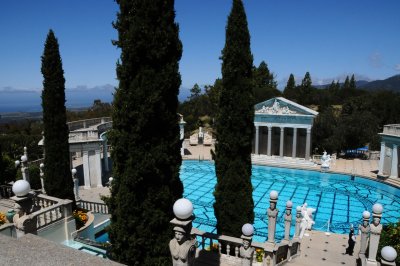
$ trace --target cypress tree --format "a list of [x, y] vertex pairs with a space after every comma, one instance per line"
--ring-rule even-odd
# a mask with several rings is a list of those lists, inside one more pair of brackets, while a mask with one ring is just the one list
[[280, 96], [281, 92], [277, 88], [277, 84], [274, 78], [274, 75], [270, 71], [266, 63], [263, 60], [258, 67], [253, 67], [253, 85], [254, 104], [264, 101], [276, 96]]
[[69, 148], [68, 138], [69, 134], [66, 117], [65, 96], [65, 85], [64, 72], [62, 66], [62, 61], [60, 55], [58, 42], [52, 30], [50, 30], [46, 40], [43, 54], [41, 58], [42, 62], [41, 70], [44, 80], [43, 80], [42, 103], [43, 113], [44, 141], [45, 158], [44, 162], [45, 166], [44, 171], [45, 177], [45, 189], [48, 195], [64, 199], [69, 199], [74, 200], [73, 183], [71, 176], [71, 172]]
[[214, 194], [215, 198], [214, 211], [217, 221], [217, 230], [219, 234], [225, 234], [238, 237], [241, 235], [241, 227], [246, 223], [252, 223], [254, 219], [254, 203], [252, 197], [251, 170], [251, 160], [252, 140], [254, 133], [254, 113], [252, 89], [252, 63], [253, 59], [250, 49], [250, 35], [248, 29], [246, 16], [242, 0], [233, 0], [233, 4], [226, 28], [226, 39], [225, 46], [222, 52], [222, 83], [216, 127], [217, 133], [215, 164], [217, 179], [217, 183]]
[[173, 217], [172, 206], [177, 199], [182, 197], [183, 186], [179, 178], [179, 173], [181, 162], [178, 117], [177, 113], [179, 88], [181, 83], [178, 64], [182, 53], [182, 46], [178, 36], [178, 26], [175, 22], [174, 0], [117, 0], [119, 10], [114, 26], [118, 32], [118, 40], [113, 42], [121, 51], [120, 62], [117, 63], [117, 76], [120, 83], [114, 95], [113, 114], [113, 128], [109, 137], [112, 146], [113, 174], [114, 179], [109, 204], [112, 216], [110, 231], [110, 239], [112, 244], [111, 255], [114, 259], [129, 265], [171, 265], [171, 259], [168, 244], [172, 236], [172, 229], [169, 222]]
[[356, 85], [354, 73], [351, 77], [349, 84], [349, 88], [353, 90], [357, 89], [356, 88]]

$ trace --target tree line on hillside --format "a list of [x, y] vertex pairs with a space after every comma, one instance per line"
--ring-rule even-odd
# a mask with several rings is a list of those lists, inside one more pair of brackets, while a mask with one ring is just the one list
[[[333, 81], [330, 85], [323, 88], [313, 86], [310, 72], [306, 73], [300, 84], [296, 84], [293, 73], [289, 78], [283, 92], [279, 91], [273, 74], [268, 68], [267, 64], [263, 61], [258, 67], [253, 66], [252, 85], [254, 96], [254, 104], [261, 102], [273, 97], [281, 96], [298, 103], [316, 109], [320, 113], [315, 120], [312, 131], [313, 152], [320, 154], [324, 151], [331, 153], [339, 152], [345, 150], [358, 148], [368, 145], [371, 150], [379, 150], [379, 134], [383, 129], [383, 125], [387, 124], [400, 123], [400, 94], [392, 91], [380, 90], [368, 91], [357, 88], [354, 75], [346, 77], [345, 81], [341, 84], [337, 81]], [[206, 124], [213, 128], [218, 107], [218, 100], [222, 85], [218, 78], [213, 85], [205, 85], [203, 94], [196, 83], [196, 94], [191, 89], [191, 94], [186, 101], [180, 104], [179, 110], [187, 123], [185, 127], [186, 137], [199, 126]]]

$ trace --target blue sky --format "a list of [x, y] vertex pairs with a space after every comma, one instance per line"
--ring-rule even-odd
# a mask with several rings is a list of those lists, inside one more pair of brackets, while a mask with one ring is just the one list
[[[292, 0], [277, 1], [265, 0], [244, 0], [251, 37], [251, 46], [255, 65], [265, 60], [281, 86], [284, 86], [291, 72], [300, 80], [308, 70], [315, 84], [324, 83], [355, 73], [357, 79], [384, 79], [400, 73], [400, 1], [396, 0], [377, 1], [373, 0], [308, 0], [304, 1]], [[41, 59], [45, 39], [49, 29], [53, 29], [59, 41], [67, 88], [84, 89], [110, 84], [116, 86], [115, 64], [120, 53], [110, 42], [117, 37], [117, 33], [110, 23], [115, 19], [118, 6], [113, 0], [71, 0], [67, 1], [39, 0], [0, 1], [0, 90], [33, 90], [42, 88], [42, 76], [40, 71]], [[224, 45], [226, 20], [231, 7], [231, 0], [175, 0], [176, 19], [180, 27], [180, 38], [183, 44], [183, 55], [180, 64], [180, 70], [182, 77], [182, 87], [189, 88], [195, 83], [202, 85], [213, 83], [216, 78], [221, 76], [221, 62], [219, 58]]]

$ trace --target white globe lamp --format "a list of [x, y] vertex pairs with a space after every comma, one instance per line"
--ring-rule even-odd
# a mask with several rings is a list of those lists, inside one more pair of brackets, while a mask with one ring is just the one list
[[289, 209], [291, 209], [293, 205], [292, 201], [288, 200], [286, 204], [286, 208]]
[[28, 159], [26, 155], [22, 155], [24, 156], [21, 156], [21, 160], [23, 163], [27, 162]]
[[175, 215], [178, 219], [184, 220], [187, 219], [192, 216], [193, 212], [193, 207], [192, 203], [188, 199], [182, 198], [176, 201], [173, 206], [173, 211]]
[[377, 203], [375, 204], [374, 204], [372, 208], [373, 212], [373, 213], [378, 214], [382, 214], [383, 210], [383, 206], [381, 204]]
[[364, 219], [369, 219], [370, 217], [370, 212], [366, 211], [364, 211], [362, 215]]
[[278, 192], [274, 190], [273, 189], [270, 193], [270, 199], [275, 200], [278, 198]]
[[71, 171], [74, 176], [77, 172], [77, 171], [74, 167]]
[[44, 167], [44, 163], [42, 163], [38, 166], [43, 169]]
[[253, 225], [252, 225], [248, 223], [244, 224], [242, 227], [242, 231], [243, 235], [248, 237], [253, 235], [254, 233], [254, 229]]
[[18, 197], [23, 197], [27, 195], [31, 189], [30, 184], [25, 180], [18, 180], [13, 184], [12, 189], [13, 193]]
[[397, 256], [397, 252], [396, 251], [393, 247], [389, 246], [386, 246], [382, 248], [381, 253], [382, 258], [386, 261], [390, 262], [394, 262]]

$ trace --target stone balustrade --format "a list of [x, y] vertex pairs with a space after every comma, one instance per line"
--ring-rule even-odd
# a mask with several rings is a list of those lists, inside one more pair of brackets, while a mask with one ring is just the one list
[[67, 123], [69, 130], [69, 131], [73, 131], [79, 129], [87, 128], [98, 124], [101, 124], [112, 121], [112, 118], [110, 117], [100, 117], [102, 118], [97, 118], [81, 120], [70, 122]]
[[110, 214], [109, 213], [108, 207], [106, 204], [102, 203], [85, 201], [80, 200], [80, 201], [77, 202], [77, 205], [81, 208], [91, 211], [94, 213]]

